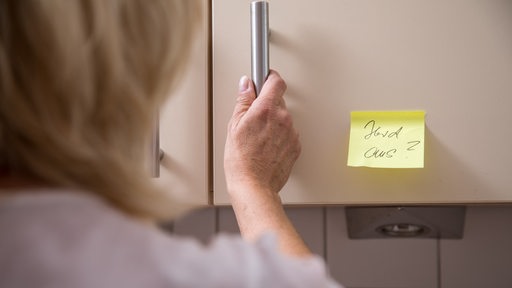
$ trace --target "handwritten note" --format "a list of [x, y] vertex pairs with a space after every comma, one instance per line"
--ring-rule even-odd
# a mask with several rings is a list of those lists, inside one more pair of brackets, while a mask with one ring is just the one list
[[424, 164], [424, 141], [425, 111], [356, 111], [351, 113], [351, 123], [348, 160], [348, 166], [353, 166], [357, 167], [362, 166], [378, 168], [423, 168]]

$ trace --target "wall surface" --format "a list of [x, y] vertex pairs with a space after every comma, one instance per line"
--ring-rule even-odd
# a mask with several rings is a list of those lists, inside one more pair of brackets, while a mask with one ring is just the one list
[[[352, 240], [348, 238], [346, 230], [345, 211], [343, 207], [287, 208], [287, 213], [312, 251], [326, 259], [333, 277], [349, 288], [480, 288], [484, 287], [501, 288], [512, 288], [512, 206], [469, 206], [466, 213], [465, 231], [463, 240], [409, 239]], [[165, 229], [171, 233], [190, 236], [206, 243], [217, 233], [239, 233], [233, 211], [228, 207], [220, 208], [204, 208], [166, 225]]]

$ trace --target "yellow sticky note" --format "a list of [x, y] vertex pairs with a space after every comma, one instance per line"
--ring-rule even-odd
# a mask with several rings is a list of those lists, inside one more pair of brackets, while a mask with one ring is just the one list
[[362, 166], [378, 168], [424, 168], [424, 145], [425, 111], [355, 111], [351, 113], [351, 125], [348, 158], [347, 166], [353, 166], [357, 167]]

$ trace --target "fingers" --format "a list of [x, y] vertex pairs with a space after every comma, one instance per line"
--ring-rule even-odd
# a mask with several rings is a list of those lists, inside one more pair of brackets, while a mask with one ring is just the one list
[[268, 77], [263, 86], [259, 96], [258, 97], [258, 101], [269, 101], [275, 105], [279, 105], [280, 106], [284, 104], [283, 96], [287, 88], [285, 81], [281, 77], [277, 71], [271, 70]]
[[234, 110], [232, 119], [235, 121], [239, 121], [242, 116], [247, 112], [252, 104], [256, 98], [253, 82], [246, 76], [242, 76], [239, 82], [239, 91]]
[[247, 112], [255, 101], [261, 102], [265, 106], [269, 105], [272, 106], [285, 107], [283, 96], [287, 88], [285, 81], [281, 77], [278, 72], [271, 70], [263, 86], [259, 96], [256, 98], [254, 86], [251, 80], [246, 76], [242, 76], [239, 83], [239, 91], [232, 117], [232, 124], [236, 125]]
[[294, 163], [298, 157], [301, 149], [297, 131], [294, 128], [291, 116], [284, 103], [283, 96], [286, 90], [286, 84], [277, 72], [271, 71], [258, 97], [256, 97], [254, 85], [247, 76], [240, 79], [239, 91], [232, 117], [228, 125], [228, 132], [225, 145], [224, 164], [228, 186], [235, 187], [239, 185], [255, 184], [259, 187], [266, 187], [265, 191], [272, 191], [277, 193], [287, 181]]

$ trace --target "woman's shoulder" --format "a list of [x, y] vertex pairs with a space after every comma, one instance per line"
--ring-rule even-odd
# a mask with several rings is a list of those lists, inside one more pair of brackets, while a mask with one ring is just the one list
[[10, 237], [0, 237], [0, 267], [10, 267], [0, 272], [0, 287], [11, 287], [14, 283], [18, 287], [39, 287], [42, 282], [52, 278], [52, 287], [242, 287], [331, 287], [321, 258], [295, 259], [284, 256], [278, 251], [276, 238], [272, 235], [266, 235], [254, 243], [248, 243], [236, 235], [218, 234], [206, 245], [194, 239], [166, 234], [155, 226], [147, 225], [123, 214], [99, 199], [85, 194], [52, 192], [48, 193], [29, 193], [0, 200], [0, 229]]

